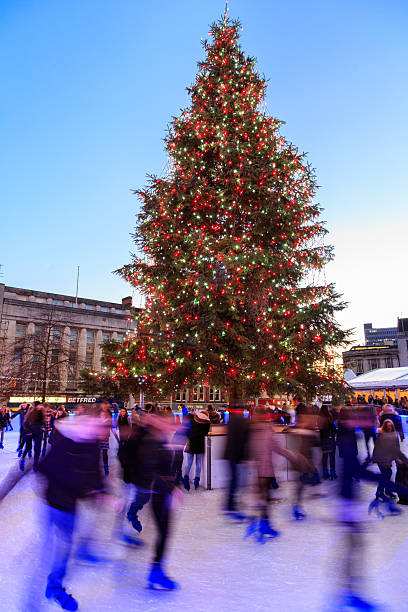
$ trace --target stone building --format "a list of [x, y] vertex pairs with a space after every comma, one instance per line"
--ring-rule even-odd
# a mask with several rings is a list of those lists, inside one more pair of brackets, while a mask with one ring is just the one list
[[122, 340], [128, 332], [134, 329], [133, 307], [131, 297], [126, 297], [119, 303], [95, 300], [12, 287], [0, 283], [0, 353], [2, 357], [0, 364], [0, 376], [4, 380], [13, 375], [13, 385], [16, 392], [35, 391], [41, 384], [41, 377], [38, 371], [40, 358], [38, 349], [33, 349], [36, 343], [41, 346], [41, 337], [47, 338], [48, 353], [47, 357], [52, 367], [49, 391], [53, 393], [75, 393], [78, 389], [79, 372], [84, 367], [101, 370], [101, 345], [104, 340], [111, 339]]
[[400, 362], [400, 366], [408, 366], [408, 318], [398, 318], [397, 337], [398, 347]]
[[351, 369], [357, 375], [363, 374], [372, 370], [380, 368], [400, 367], [399, 351], [397, 346], [370, 346], [364, 345], [362, 346], [353, 346], [350, 350], [343, 352], [342, 356], [345, 370]]

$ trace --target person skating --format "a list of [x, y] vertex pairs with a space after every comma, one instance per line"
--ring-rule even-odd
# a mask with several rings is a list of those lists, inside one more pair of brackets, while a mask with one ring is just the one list
[[249, 456], [254, 468], [254, 508], [256, 515], [251, 519], [245, 536], [255, 535], [260, 543], [264, 543], [267, 538], [273, 538], [279, 535], [279, 532], [272, 528], [269, 518], [270, 490], [272, 479], [276, 482], [274, 466], [274, 454], [283, 455], [287, 460], [296, 465], [298, 469], [303, 471], [308, 468], [307, 462], [279, 444], [278, 436], [275, 432], [268, 411], [262, 406], [257, 406], [254, 410], [249, 428]]
[[170, 532], [171, 509], [174, 501], [179, 500], [182, 494], [179, 489], [175, 486], [173, 470], [173, 452], [169, 441], [174, 434], [175, 424], [173, 417], [161, 416], [151, 413], [141, 416], [143, 430], [141, 436], [127, 447], [126, 469], [128, 481], [143, 485], [143, 490], [151, 496], [153, 515], [158, 532], [153, 559], [148, 578], [148, 587], [169, 590], [177, 589], [179, 585], [173, 580], [167, 576], [163, 568], [163, 561]]
[[43, 431], [42, 452], [42, 456], [45, 456], [48, 442], [52, 432], [54, 424], [54, 412], [50, 403], [45, 403], [43, 407]]
[[379, 483], [376, 494], [376, 498], [384, 501], [388, 501], [392, 498], [392, 494], [386, 487], [385, 483], [391, 480], [392, 472], [392, 461], [401, 462], [408, 466], [408, 458], [401, 452], [398, 435], [395, 429], [394, 424], [390, 419], [385, 419], [381, 427], [377, 432], [377, 437], [374, 448], [372, 459], [378, 466], [382, 477]]
[[129, 435], [130, 431], [130, 423], [128, 413], [125, 408], [121, 408], [117, 417], [115, 426], [114, 430], [114, 434], [119, 444], [127, 439]]
[[109, 474], [109, 461], [108, 457], [110, 433], [112, 428], [112, 417], [111, 406], [109, 402], [103, 401], [100, 405], [100, 417], [103, 421], [105, 425], [106, 435], [104, 439], [100, 443], [100, 448], [101, 452], [105, 475], [108, 476]]
[[47, 503], [47, 532], [49, 536], [47, 543], [47, 551], [51, 545], [51, 570], [48, 576], [45, 594], [46, 598], [55, 602], [63, 609], [73, 611], [78, 610], [78, 604], [74, 597], [65, 591], [64, 582], [68, 562], [71, 552], [76, 519], [77, 501], [84, 498], [94, 497], [104, 492], [99, 458], [100, 454], [99, 443], [100, 438], [105, 436], [105, 431], [99, 415], [99, 409], [94, 405], [88, 405], [83, 412], [72, 421], [61, 419], [56, 424], [50, 451], [39, 465], [40, 472], [47, 480], [45, 499]]
[[181, 422], [178, 426], [172, 440], [172, 445], [174, 453], [174, 466], [173, 470], [175, 477], [175, 481], [177, 485], [183, 483], [182, 467], [183, 463], [183, 451], [187, 442], [192, 426], [193, 416], [184, 404], [182, 407], [182, 418]]
[[18, 457], [21, 457], [23, 451], [24, 439], [24, 430], [23, 423], [24, 425], [24, 420], [29, 408], [28, 403], [24, 402], [20, 405], [18, 410], [13, 417], [14, 418], [20, 415], [20, 424], [19, 441], [17, 449], [16, 449], [18, 453]]
[[[327, 405], [323, 404], [320, 409], [319, 414], [320, 444], [322, 452], [322, 464], [323, 478], [333, 480], [338, 477], [335, 470], [336, 438], [337, 430], [333, 414], [332, 413]], [[330, 473], [328, 469], [328, 462], [330, 465]]]
[[25, 458], [27, 455], [31, 456], [32, 447], [34, 446], [34, 456], [33, 469], [36, 473], [38, 466], [41, 450], [43, 435], [43, 427], [44, 423], [43, 412], [43, 405], [39, 402], [35, 402], [28, 411], [25, 417], [23, 425], [24, 431], [24, 449], [20, 461], [20, 469], [24, 472], [25, 462]]
[[390, 404], [385, 404], [382, 409], [379, 416], [379, 422], [381, 427], [386, 419], [390, 420], [392, 421], [397, 432], [400, 438], [401, 442], [404, 440], [404, 435], [402, 425], [402, 421], [400, 416], [393, 406]]
[[319, 445], [319, 441], [316, 429], [316, 412], [314, 407], [309, 407], [302, 403], [299, 403], [296, 409], [297, 419], [295, 426], [290, 426], [287, 430], [291, 435], [291, 440], [294, 452], [304, 458], [308, 466], [308, 472], [301, 472], [296, 485], [293, 504], [293, 515], [296, 520], [302, 520], [306, 518], [305, 512], [302, 506], [302, 502], [305, 485], [318, 485], [321, 481], [317, 470], [313, 462], [313, 448]]
[[8, 410], [6, 405], [3, 405], [0, 409], [0, 449], [4, 449], [4, 435], [8, 425], [9, 417]]
[[245, 515], [237, 509], [237, 496], [239, 485], [239, 472], [241, 464], [248, 459], [248, 449], [249, 427], [248, 420], [244, 418], [245, 407], [236, 403], [229, 409], [229, 417], [227, 427], [226, 443], [223, 457], [228, 463], [230, 475], [226, 501], [224, 509], [226, 515], [238, 520], [245, 520]]
[[204, 410], [194, 415], [191, 425], [191, 429], [188, 438], [185, 450], [187, 457], [185, 465], [183, 483], [184, 481], [184, 487], [187, 491], [190, 490], [190, 481], [189, 479], [191, 468], [195, 458], [195, 468], [194, 487], [198, 490], [200, 479], [202, 466], [202, 462], [205, 450], [205, 437], [208, 435], [210, 427], [210, 419], [207, 411]]

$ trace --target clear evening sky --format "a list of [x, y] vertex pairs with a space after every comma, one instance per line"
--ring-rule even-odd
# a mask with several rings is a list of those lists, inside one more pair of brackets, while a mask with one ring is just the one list
[[[197, 61], [203, 57], [200, 40], [207, 37], [208, 25], [224, 12], [224, 0], [0, 0], [0, 72], [2, 91], [0, 98], [0, 177], [2, 282], [14, 286], [73, 295], [75, 291], [76, 265], [81, 265], [80, 296], [117, 301], [132, 292], [128, 285], [110, 272], [128, 262], [133, 227], [139, 203], [129, 190], [144, 185], [146, 173], [161, 173], [167, 164], [162, 141], [168, 121], [189, 103], [185, 89], [194, 79]], [[408, 239], [407, 184], [408, 3], [404, 0], [230, 0], [230, 17], [239, 17], [243, 24], [242, 43], [245, 52], [258, 58], [258, 70], [268, 78], [267, 112], [287, 122], [281, 132], [309, 156], [321, 187], [318, 195], [330, 233], [326, 242], [335, 246], [336, 261], [327, 268], [327, 279], [334, 280], [351, 305], [339, 319], [345, 326], [356, 327], [358, 340], [365, 320], [378, 325], [394, 325], [398, 316], [408, 316], [408, 286], [406, 278]]]

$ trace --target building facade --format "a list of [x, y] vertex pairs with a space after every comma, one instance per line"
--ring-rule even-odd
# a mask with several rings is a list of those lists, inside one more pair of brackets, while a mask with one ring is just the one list
[[399, 351], [397, 346], [362, 346], [356, 346], [347, 351], [343, 352], [342, 356], [345, 370], [350, 369], [357, 375], [363, 374], [372, 370], [380, 368], [385, 368], [400, 367]]
[[365, 323], [364, 326], [365, 346], [375, 346], [384, 345], [397, 346], [397, 327], [373, 328], [372, 323]]
[[102, 342], [109, 339], [121, 341], [130, 332], [134, 332], [134, 320], [131, 296], [124, 298], [121, 303], [108, 302], [12, 287], [0, 283], [0, 375], [3, 382], [12, 379], [12, 386], [16, 392], [39, 391], [46, 375], [48, 381], [47, 388], [52, 394], [61, 393], [74, 393], [79, 391], [79, 373], [82, 368], [101, 370], [101, 348]]
[[398, 318], [397, 337], [398, 347], [400, 362], [400, 366], [408, 366], [408, 318]]

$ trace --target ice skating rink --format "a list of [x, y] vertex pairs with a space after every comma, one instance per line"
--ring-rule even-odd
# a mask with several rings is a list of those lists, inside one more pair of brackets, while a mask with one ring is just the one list
[[[271, 517], [274, 527], [281, 531], [281, 536], [262, 545], [251, 539], [244, 539], [245, 525], [233, 523], [221, 514], [223, 491], [191, 491], [185, 494], [182, 506], [176, 511], [166, 566], [169, 574], [181, 584], [180, 590], [172, 593], [147, 590], [146, 583], [155, 531], [148, 507], [141, 512], [143, 531], [139, 537], [144, 546], [131, 546], [120, 543], [113, 536], [115, 522], [112, 513], [105, 510], [92, 511], [88, 508], [81, 508], [78, 526], [79, 534], [91, 539], [94, 553], [105, 558], [104, 563], [90, 564], [73, 558], [69, 566], [66, 587], [78, 599], [81, 612], [135, 611], [238, 612], [272, 611], [293, 612], [334, 610], [331, 598], [339, 585], [340, 570], [343, 559], [343, 534], [336, 525], [334, 491], [337, 483], [325, 483], [319, 487], [308, 487], [304, 506], [307, 512], [307, 520], [295, 523], [290, 513], [291, 484], [284, 483], [276, 493], [276, 498], [284, 498], [271, 506]], [[50, 549], [42, 526], [39, 496], [41, 477], [29, 471], [0, 505], [1, 513], [1, 583], [0, 612], [40, 612], [57, 608], [46, 601], [44, 594]], [[366, 565], [362, 570], [367, 579], [364, 593], [384, 606], [380, 609], [396, 612], [408, 610], [408, 507], [403, 515], [367, 520]], [[0, 475], [1, 479], [16, 462], [17, 432], [5, 434], [5, 450], [0, 450]], [[112, 472], [108, 479], [110, 489], [118, 493], [120, 486], [112, 448]], [[375, 488], [371, 485], [361, 485], [368, 504], [373, 498]]]

